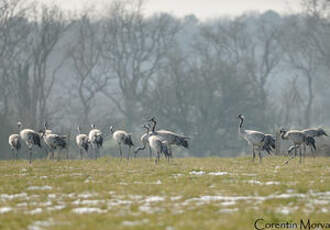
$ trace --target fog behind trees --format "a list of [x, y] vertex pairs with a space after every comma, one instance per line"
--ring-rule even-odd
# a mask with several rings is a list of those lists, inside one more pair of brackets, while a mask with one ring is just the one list
[[[25, 128], [41, 129], [45, 119], [57, 133], [75, 136], [77, 124], [87, 133], [92, 122], [108, 135], [110, 124], [116, 129], [125, 129], [132, 133], [137, 144], [143, 131], [142, 126], [149, 117], [156, 116], [160, 128], [176, 131], [192, 138], [189, 151], [179, 150], [179, 156], [236, 156], [247, 150], [246, 145], [238, 136], [238, 121], [236, 117], [240, 112], [246, 116], [245, 128], [274, 134], [280, 127], [299, 129], [314, 127], [330, 128], [330, 79], [329, 75], [330, 63], [330, 2], [323, 0], [302, 0], [303, 11], [298, 14], [281, 15], [273, 11], [263, 13], [249, 12], [236, 17], [221, 17], [207, 21], [201, 21], [193, 15], [178, 18], [166, 13], [145, 17], [142, 1], [118, 1], [104, 7], [103, 12], [96, 12], [90, 9], [77, 13], [67, 12], [58, 7], [27, 3], [23, 0], [0, 0], [0, 158], [7, 158], [11, 155], [7, 142], [9, 134], [18, 132], [16, 122], [20, 120]], [[116, 155], [112, 148], [111, 138], [107, 135], [105, 148], [107, 154]]]

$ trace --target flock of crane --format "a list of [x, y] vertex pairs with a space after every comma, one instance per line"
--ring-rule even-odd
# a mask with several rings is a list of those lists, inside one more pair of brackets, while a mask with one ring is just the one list
[[[145, 133], [139, 138], [143, 145], [134, 149], [134, 155], [148, 147], [150, 159], [155, 154], [156, 158], [155, 163], [159, 162], [161, 153], [169, 161], [172, 156], [172, 151], [171, 146], [175, 145], [189, 148], [188, 140], [191, 138], [166, 130], [156, 130], [157, 120], [153, 117], [143, 126]], [[56, 134], [47, 127], [47, 122], [44, 123], [43, 129], [38, 132], [31, 129], [23, 129], [22, 123], [18, 121], [17, 125], [20, 130], [19, 134], [13, 134], [9, 136], [9, 143], [16, 159], [21, 148], [21, 141], [25, 143], [29, 151], [29, 161], [31, 164], [32, 158], [32, 147], [35, 146], [42, 148], [41, 142], [43, 141], [46, 145], [49, 159], [55, 159], [54, 154], [55, 150], [62, 150], [67, 148], [67, 137]], [[323, 136], [327, 136], [326, 132], [321, 128], [316, 129], [306, 129], [301, 131], [295, 130], [290, 130], [280, 129], [280, 138], [290, 140], [294, 144], [288, 148], [288, 155], [295, 150], [295, 154], [287, 162], [297, 156], [297, 152], [299, 149], [300, 163], [306, 151], [306, 146], [310, 146], [312, 151], [316, 151], [315, 137]], [[244, 116], [240, 114], [236, 117], [240, 119], [239, 128], [239, 135], [249, 143], [252, 147], [253, 160], [255, 160], [256, 150], [259, 156], [259, 160], [262, 160], [262, 154], [263, 150], [269, 154], [276, 148], [274, 135], [252, 130], [247, 130], [243, 128]], [[100, 150], [102, 147], [104, 138], [103, 133], [92, 124], [91, 129], [88, 134], [82, 134], [79, 126], [77, 127], [78, 133], [76, 137], [76, 144], [79, 149], [81, 159], [90, 153], [92, 157], [97, 159], [100, 155]], [[109, 129], [111, 135], [118, 145], [121, 160], [123, 156], [122, 151], [122, 145], [126, 145], [129, 149], [127, 155], [128, 161], [132, 150], [131, 149], [134, 145], [131, 134], [123, 130], [113, 130], [112, 125]]]
[[[15, 158], [16, 160], [22, 146], [21, 142], [23, 141], [28, 148], [29, 156], [29, 162], [32, 163], [32, 148], [35, 146], [42, 148], [41, 142], [43, 141], [46, 145], [48, 152], [48, 158], [54, 159], [54, 152], [57, 150], [64, 150], [67, 146], [67, 137], [56, 134], [47, 127], [47, 122], [44, 123], [43, 129], [38, 132], [31, 129], [23, 129], [22, 123], [18, 122], [17, 124], [20, 131], [19, 134], [13, 134], [9, 136], [9, 143], [13, 152], [15, 153]], [[172, 156], [171, 145], [184, 146], [182, 147], [189, 148], [189, 142], [188, 144], [189, 137], [184, 136], [168, 130], [156, 130], [157, 121], [153, 116], [143, 127], [146, 131], [140, 138], [143, 146], [136, 148], [134, 151], [135, 156], [139, 151], [143, 150], [148, 146], [150, 158], [152, 158], [153, 152], [157, 156], [155, 162], [158, 163], [160, 159], [160, 155], [163, 154], [167, 158], [168, 162]], [[100, 156], [100, 149], [102, 148], [104, 137], [103, 133], [92, 124], [91, 129], [88, 134], [82, 134], [79, 126], [77, 127], [78, 133], [76, 137], [76, 144], [79, 149], [81, 159], [83, 159], [84, 154], [88, 155], [91, 152], [92, 157], [96, 159]], [[131, 153], [131, 147], [134, 146], [131, 135], [123, 130], [114, 130], [111, 125], [109, 129], [111, 135], [118, 145], [121, 159], [123, 158], [122, 149], [122, 145], [127, 145], [129, 149], [127, 156], [128, 161]]]
[[[315, 137], [328, 136], [326, 132], [321, 128], [316, 128], [306, 129], [301, 131], [297, 130], [287, 130], [282, 128], [280, 131], [280, 136], [282, 139], [291, 141], [294, 144], [288, 148], [288, 155], [294, 151], [296, 153], [287, 161], [284, 163], [286, 164], [292, 159], [297, 156], [297, 150], [299, 150], [300, 163], [302, 162], [302, 158], [305, 154], [306, 150], [306, 146], [310, 146], [312, 151], [315, 151], [316, 149]], [[260, 162], [262, 158], [261, 152], [266, 151], [269, 155], [276, 148], [274, 135], [270, 134], [266, 134], [258, 131], [252, 130], [247, 130], [243, 128], [244, 117], [241, 113], [236, 118], [240, 119], [239, 130], [239, 135], [249, 143], [252, 147], [253, 161], [255, 158], [255, 150], [259, 151], [258, 152]]]

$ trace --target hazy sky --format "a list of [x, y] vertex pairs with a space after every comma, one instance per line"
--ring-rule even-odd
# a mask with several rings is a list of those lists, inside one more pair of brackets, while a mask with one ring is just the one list
[[[237, 15], [246, 11], [265, 11], [269, 9], [272, 9], [282, 13], [296, 12], [299, 8], [301, 0], [145, 0], [145, 11], [149, 14], [156, 12], [167, 12], [172, 13], [178, 16], [181, 16], [189, 14], [194, 14], [201, 19], [211, 18], [222, 15]], [[101, 8], [103, 4], [110, 3], [113, 0], [42, 0], [38, 0], [44, 2], [55, 2], [67, 9], [81, 9], [84, 5], [95, 4], [97, 8]]]

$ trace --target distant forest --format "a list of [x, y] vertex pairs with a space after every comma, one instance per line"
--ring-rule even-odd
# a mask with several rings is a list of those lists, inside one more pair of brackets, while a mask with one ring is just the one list
[[[250, 150], [238, 136], [239, 120], [235, 117], [241, 112], [246, 118], [246, 128], [275, 134], [280, 128], [299, 129], [314, 127], [330, 128], [330, 2], [326, 0], [302, 0], [303, 10], [296, 14], [282, 15], [274, 11], [245, 13], [234, 17], [221, 17], [201, 22], [194, 14], [179, 18], [167, 13], [161, 13], [146, 17], [142, 1], [117, 1], [105, 6], [102, 13], [89, 8], [80, 12], [68, 12], [57, 6], [47, 6], [22, 0], [0, 0], [0, 159], [6, 159], [11, 156], [8, 140], [9, 134], [18, 132], [17, 121], [22, 121], [24, 128], [41, 129], [44, 121], [48, 121], [50, 128], [61, 134], [70, 135], [73, 146], [78, 124], [86, 134], [93, 123], [106, 134], [105, 154], [118, 155], [109, 133], [110, 124], [116, 129], [124, 129], [133, 134], [133, 140], [137, 145], [143, 130], [142, 126], [148, 118], [156, 116], [159, 126], [192, 137], [189, 150], [178, 149], [178, 156], [237, 156]], [[330, 147], [320, 154], [329, 154]]]

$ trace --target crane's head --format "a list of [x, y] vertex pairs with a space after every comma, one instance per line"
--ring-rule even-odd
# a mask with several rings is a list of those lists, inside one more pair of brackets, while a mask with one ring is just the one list
[[243, 120], [244, 118], [245, 117], [241, 114], [240, 114], [236, 117], [239, 119]]
[[94, 129], [95, 129], [96, 125], [95, 127], [95, 124], [91, 124], [91, 128]]
[[23, 122], [19, 121], [17, 123], [18, 128], [21, 128], [22, 127], [22, 123]]
[[284, 128], [281, 128], [280, 130], [280, 134], [286, 133], [288, 131]]
[[48, 127], [48, 122], [46, 121], [44, 121], [44, 129], [46, 130]]
[[323, 136], [328, 136], [324, 129], [320, 128], [319, 127], [318, 132], [320, 136], [325, 135]]
[[154, 117], [153, 117], [147, 121], [151, 122], [156, 122], [156, 118]]
[[110, 126], [109, 130], [110, 128], [110, 133], [113, 133], [113, 126]]

